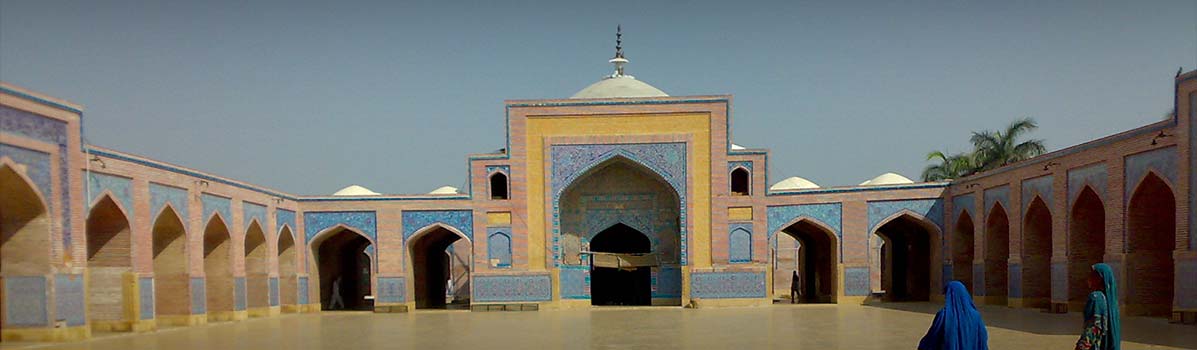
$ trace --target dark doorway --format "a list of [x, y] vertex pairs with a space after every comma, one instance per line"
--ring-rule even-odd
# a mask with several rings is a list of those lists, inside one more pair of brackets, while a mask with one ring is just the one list
[[1050, 263], [1052, 252], [1052, 214], [1041, 197], [1035, 197], [1028, 208], [1024, 223], [1022, 249], [1022, 298], [1024, 307], [1045, 308], [1050, 307], [1051, 270]]
[[991, 304], [1006, 305], [1008, 300], [1008, 271], [1009, 249], [1009, 222], [1006, 210], [999, 204], [994, 205], [986, 221], [985, 238], [984, 273], [986, 301]]
[[1085, 305], [1089, 291], [1086, 280], [1092, 273], [1092, 265], [1102, 262], [1104, 258], [1106, 241], [1105, 236], [1106, 219], [1104, 205], [1101, 199], [1092, 188], [1085, 186], [1073, 204], [1069, 221], [1068, 252], [1068, 283], [1069, 311], [1082, 311]]
[[[651, 305], [651, 267], [644, 267], [624, 268], [592, 267], [591, 274], [591, 283], [592, 305]], [[651, 252], [651, 243], [646, 235], [624, 224], [616, 224], [597, 234], [590, 243], [591, 252], [627, 254], [645, 254]]]
[[[372, 269], [369, 257], [362, 252], [371, 244], [369, 239], [353, 231], [341, 229], [318, 242], [315, 248], [319, 273], [321, 310], [370, 310], [373, 306], [365, 300], [365, 296], [370, 295], [370, 281]], [[334, 284], [338, 287], [337, 293], [342, 300], [333, 306]]]
[[[410, 247], [409, 253], [412, 263], [415, 300], [416, 309], [431, 309], [446, 308], [450, 297], [447, 288], [454, 280], [452, 272], [452, 255], [465, 253], [464, 261], [472, 261], [472, 252], [465, 252], [449, 251], [456, 241], [460, 241], [463, 237], [443, 227], [436, 227], [424, 233], [419, 233], [408, 243]], [[464, 274], [456, 280], [469, 280], [468, 274]], [[462, 289], [454, 284], [454, 289]]]
[[[1128, 210], [1127, 298], [1126, 315], [1169, 316], [1172, 312], [1175, 272], [1173, 258], [1173, 253], [1177, 245], [1176, 226], [1176, 202], [1172, 191], [1164, 181], [1153, 173], [1149, 173], [1136, 190], [1130, 200]], [[1186, 278], [1186, 283], [1194, 283]]]
[[[836, 294], [836, 257], [838, 245], [835, 240], [835, 235], [826, 229], [807, 220], [802, 220], [782, 230], [784, 236], [789, 237], [798, 242], [798, 251], [796, 255], [798, 279], [799, 297], [795, 302], [810, 303], [834, 303]], [[787, 270], [786, 275], [792, 278], [792, 272]]]
[[951, 243], [952, 278], [962, 283], [970, 292], [974, 290], [973, 281], [973, 262], [975, 255], [975, 236], [973, 219], [967, 211], [962, 211], [957, 219], [955, 228], [956, 234]]
[[903, 215], [879, 227], [876, 232], [886, 240], [882, 254], [884, 258], [880, 265], [883, 275], [884, 301], [928, 301], [930, 280], [930, 234], [921, 221], [909, 215]]

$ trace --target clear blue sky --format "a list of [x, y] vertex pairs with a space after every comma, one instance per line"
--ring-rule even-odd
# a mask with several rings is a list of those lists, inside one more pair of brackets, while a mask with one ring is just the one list
[[798, 174], [825, 186], [855, 184], [888, 170], [917, 178], [929, 149], [966, 150], [969, 130], [999, 128], [1018, 116], [1036, 117], [1051, 150], [1160, 120], [1172, 107], [1172, 78], [1180, 65], [1191, 71], [1197, 63], [1197, 1], [1111, 1], [1039, 2], [946, 1], [940, 4], [895, 2], [834, 6], [794, 1], [748, 4], [736, 1], [699, 2], [611, 1], [520, 3], [291, 2], [27, 1], [0, 0], [0, 79], [84, 105], [87, 142], [299, 194], [327, 194], [353, 182], [383, 193], [423, 193], [441, 185], [464, 185], [466, 154], [488, 152], [505, 146], [503, 99], [564, 98], [609, 73], [615, 24], [623, 24], [629, 73], [673, 95], [734, 94], [733, 140], [741, 145], [771, 149], [771, 182]]

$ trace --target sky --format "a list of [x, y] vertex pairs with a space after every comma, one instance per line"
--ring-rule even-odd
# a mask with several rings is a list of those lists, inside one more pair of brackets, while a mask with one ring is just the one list
[[383, 193], [424, 193], [445, 184], [465, 188], [467, 154], [491, 152], [505, 146], [504, 99], [565, 98], [610, 73], [616, 24], [623, 26], [628, 73], [673, 95], [732, 94], [732, 139], [737, 145], [769, 149], [770, 183], [799, 175], [824, 186], [853, 185], [890, 170], [917, 180], [929, 150], [966, 151], [972, 130], [997, 129], [1020, 117], [1033, 117], [1041, 128], [1032, 134], [1053, 150], [1162, 120], [1173, 104], [1173, 77], [1180, 66], [1187, 72], [1197, 66], [1197, 1], [1029, 1], [859, 2], [838, 5], [799, 1], [762, 2], [716, 1], [457, 2], [115, 1], [0, 0], [0, 80], [84, 105], [85, 142], [296, 194], [320, 195], [355, 183]]

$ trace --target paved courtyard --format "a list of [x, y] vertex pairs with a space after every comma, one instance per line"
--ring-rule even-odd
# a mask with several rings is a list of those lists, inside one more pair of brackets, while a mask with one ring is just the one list
[[[148, 334], [99, 334], [88, 342], [49, 345], [4, 343], [2, 349], [33, 348], [58, 349], [227, 349], [560, 349], [585, 347], [599, 349], [756, 349], [760, 348], [811, 349], [914, 349], [938, 306], [927, 302], [868, 306], [810, 305], [688, 310], [677, 308], [623, 308], [571, 311], [503, 312], [432, 311], [403, 314], [334, 313], [296, 315], [196, 327], [167, 329]], [[1080, 314], [1057, 315], [1028, 310], [985, 306], [982, 311], [989, 328], [991, 349], [1070, 349], [1080, 326]], [[1154, 349], [1197, 348], [1197, 327], [1169, 324], [1161, 318], [1125, 318], [1124, 349]]]

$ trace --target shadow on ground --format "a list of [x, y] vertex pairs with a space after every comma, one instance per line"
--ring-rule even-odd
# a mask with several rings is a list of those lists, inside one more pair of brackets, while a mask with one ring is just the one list
[[[1039, 309], [1020, 309], [991, 305], [979, 305], [978, 307], [987, 326], [1044, 335], [1079, 335], [1083, 324], [1083, 315], [1077, 311], [1064, 314], [1049, 313]], [[1197, 333], [1197, 327], [1190, 325], [1171, 324], [1166, 319], [1149, 317], [1130, 317], [1122, 316], [1122, 339], [1126, 341], [1146, 344], [1187, 348], [1197, 348], [1193, 334]], [[943, 305], [933, 303], [914, 302], [910, 303], [872, 303], [865, 306], [934, 315]]]

